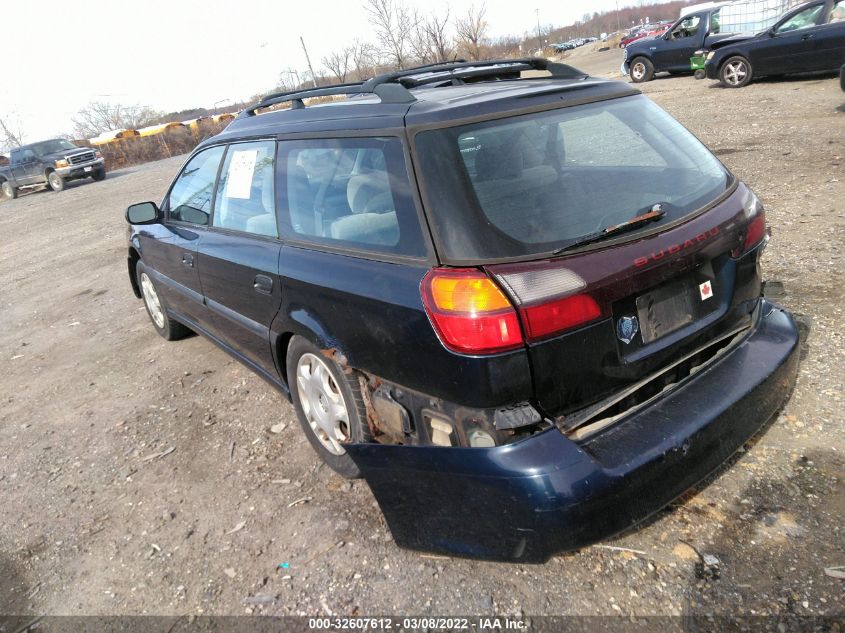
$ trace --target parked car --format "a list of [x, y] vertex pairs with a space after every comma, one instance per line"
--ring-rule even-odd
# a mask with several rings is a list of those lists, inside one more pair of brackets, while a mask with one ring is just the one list
[[673, 23], [667, 23], [663, 24], [648, 25], [631, 33], [620, 41], [620, 47], [625, 48], [632, 43], [647, 38], [654, 38], [664, 34]]
[[659, 72], [682, 73], [691, 71], [690, 59], [698, 49], [714, 50], [718, 48], [720, 41], [730, 36], [739, 37], [734, 34], [721, 32], [718, 19], [719, 6], [684, 15], [659, 37], [638, 40], [626, 46], [623, 56], [622, 72], [629, 75], [634, 83], [649, 81]]
[[718, 79], [725, 87], [738, 88], [747, 85], [755, 77], [818, 71], [836, 71], [845, 61], [845, 0], [831, 1], [818, 0], [803, 5], [787, 14], [770, 28], [745, 41], [723, 47], [709, 54], [705, 68], [708, 79]]
[[[761, 296], [760, 259], [768, 239], [764, 211], [756, 196], [675, 120], [627, 83], [591, 77], [568, 66], [531, 58], [442, 64], [390, 73], [365, 82], [269, 96], [241, 113], [224, 132], [198, 145], [158, 204], [145, 202], [128, 207], [128, 277], [158, 333], [170, 341], [191, 330], [202, 333], [290, 398], [309, 443], [326, 463], [345, 477], [365, 477], [399, 546], [485, 559], [537, 562], [617, 533], [652, 514], [716, 469], [777, 411], [796, 381], [798, 333], [790, 315]], [[347, 94], [348, 100], [306, 107], [304, 98]], [[550, 72], [548, 76], [521, 79], [521, 71]]]
[[11, 150], [9, 166], [0, 167], [0, 188], [6, 198], [16, 198], [20, 190], [48, 186], [54, 191], [62, 191], [67, 181], [90, 177], [96, 180], [103, 180], [106, 176], [104, 160], [98, 150], [85, 147], [79, 147], [64, 139], [52, 139], [15, 148]]

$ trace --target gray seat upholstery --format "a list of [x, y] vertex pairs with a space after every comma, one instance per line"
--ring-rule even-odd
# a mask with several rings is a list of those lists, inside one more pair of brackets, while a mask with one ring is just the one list
[[383, 212], [392, 211], [396, 208], [393, 203], [388, 174], [384, 171], [378, 170], [372, 170], [355, 175], [350, 178], [347, 185], [347, 201], [353, 214], [369, 212]]
[[250, 233], [269, 236], [277, 237], [276, 220], [274, 214], [266, 213], [268, 214], [257, 215], [250, 218], [246, 221], [245, 230]]
[[338, 219], [331, 223], [329, 230], [330, 237], [337, 239], [365, 244], [392, 246], [398, 244], [399, 234], [399, 227], [395, 212], [381, 213], [371, 213], [365, 212], [346, 216]]

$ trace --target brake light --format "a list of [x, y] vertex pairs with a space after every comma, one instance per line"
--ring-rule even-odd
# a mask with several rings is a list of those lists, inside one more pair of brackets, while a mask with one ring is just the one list
[[587, 323], [601, 317], [602, 312], [598, 304], [591, 296], [584, 294], [579, 294], [528, 307], [522, 307], [521, 311], [528, 339], [539, 339], [551, 334], [574, 328]]
[[734, 249], [731, 254], [736, 259], [757, 245], [765, 238], [766, 230], [765, 212], [763, 206], [753, 192], [747, 188], [743, 202], [743, 214], [748, 223], [745, 229], [745, 235], [742, 246]]
[[753, 218], [749, 224], [748, 224], [742, 252], [746, 252], [763, 240], [766, 232], [766, 228], [765, 213], [761, 210], [757, 216]]
[[426, 275], [421, 285], [421, 294], [424, 305], [437, 334], [445, 346], [454, 351], [463, 353], [486, 354], [518, 348], [524, 343], [517, 313], [507, 298], [493, 281], [478, 269], [434, 269]]

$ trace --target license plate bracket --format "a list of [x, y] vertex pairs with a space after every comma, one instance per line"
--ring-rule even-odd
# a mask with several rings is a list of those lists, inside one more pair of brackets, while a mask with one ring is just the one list
[[692, 283], [693, 279], [687, 278], [662, 286], [639, 296], [636, 300], [636, 305], [643, 343], [647, 344], [692, 323], [699, 316], [693, 292], [696, 288]]

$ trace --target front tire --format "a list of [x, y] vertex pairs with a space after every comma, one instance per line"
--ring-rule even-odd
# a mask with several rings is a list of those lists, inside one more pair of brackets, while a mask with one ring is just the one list
[[629, 73], [631, 80], [635, 83], [640, 83], [652, 80], [654, 76], [654, 67], [651, 61], [644, 57], [635, 57], [631, 62], [629, 68]]
[[309, 442], [322, 460], [331, 468], [345, 478], [352, 479], [361, 477], [361, 471], [343, 447], [346, 443], [366, 441], [370, 436], [366, 428], [366, 413], [356, 373], [347, 374], [334, 361], [308, 340], [299, 336], [293, 336], [288, 347], [286, 362], [288, 382], [297, 417]]
[[65, 187], [65, 181], [63, 177], [59, 174], [54, 171], [47, 174], [47, 182], [51, 190], [55, 192], [61, 192]]
[[745, 58], [741, 56], [733, 56], [726, 60], [720, 69], [719, 74], [721, 84], [726, 87], [731, 88], [741, 88], [748, 84], [752, 78], [752, 68], [750, 62]]
[[106, 172], [105, 168], [100, 168], [102, 169], [95, 170], [91, 176], [94, 181], [103, 181], [106, 177]]
[[183, 338], [189, 334], [190, 330], [182, 324], [170, 318], [167, 314], [166, 306], [151, 277], [142, 263], [138, 262], [136, 266], [136, 277], [148, 315], [157, 332], [166, 340], [171, 341]]
[[3, 181], [2, 186], [2, 192], [5, 197], [9, 199], [13, 199], [17, 198], [18, 194], [18, 190], [8, 181]]

